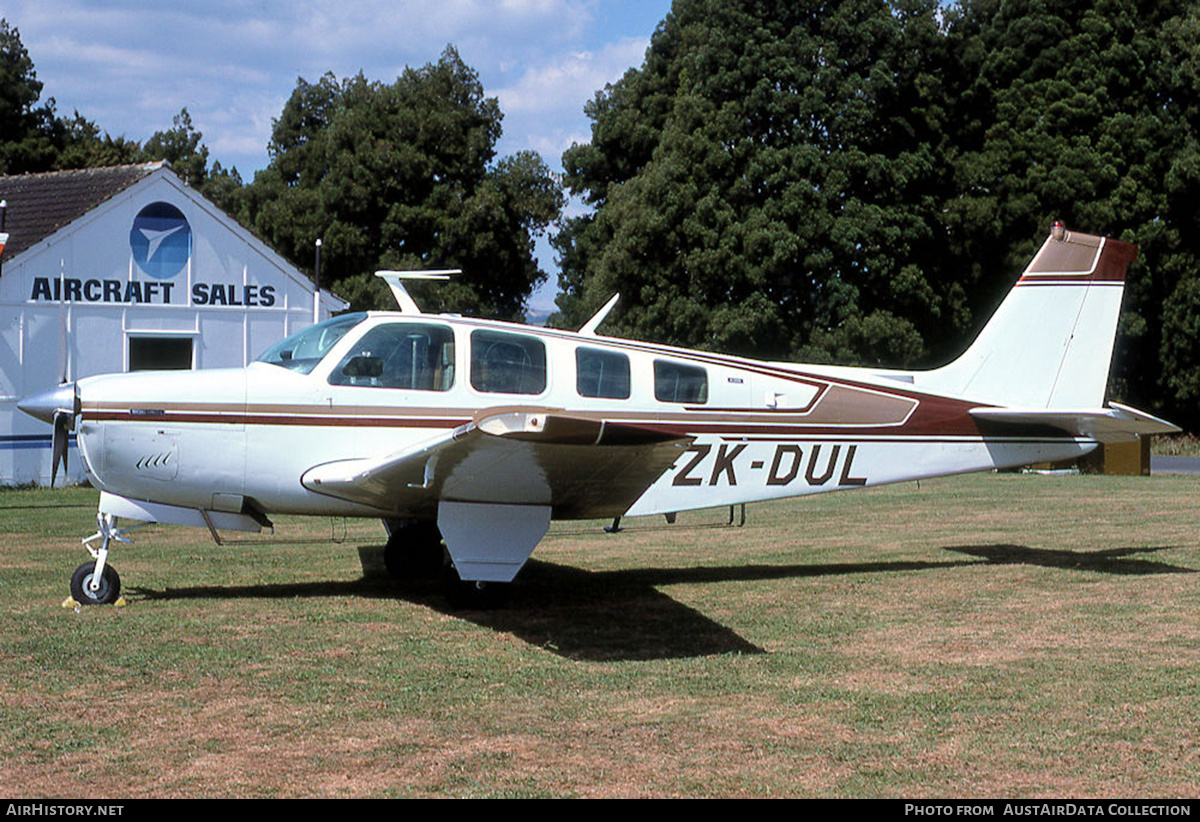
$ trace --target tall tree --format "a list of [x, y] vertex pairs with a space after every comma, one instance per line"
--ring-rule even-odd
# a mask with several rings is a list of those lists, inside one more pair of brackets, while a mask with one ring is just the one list
[[943, 334], [963, 325], [962, 293], [940, 268], [937, 213], [950, 178], [937, 161], [944, 107], [940, 85], [947, 53], [934, 0], [863, 0], [724, 3], [717, 0], [678, 0], [653, 38], [644, 65], [597, 95], [586, 111], [593, 120], [593, 140], [564, 154], [567, 186], [597, 209], [568, 223], [555, 239], [562, 260], [562, 322], [577, 324], [617, 290], [624, 300], [608, 327], [638, 337], [776, 356], [792, 355], [896, 363], [916, 361], [924, 351], [924, 336]]
[[358, 76], [341, 80], [327, 74], [314, 84], [301, 79], [276, 123], [269, 148], [271, 162], [247, 189], [248, 211], [256, 229], [300, 265], [311, 261], [314, 240], [322, 238], [322, 277], [340, 283], [338, 289], [360, 307], [378, 307], [393, 302], [370, 274], [377, 268], [462, 268], [464, 275], [452, 284], [419, 293], [431, 309], [477, 312], [517, 318], [534, 286], [545, 277], [533, 258], [534, 235], [559, 217], [562, 193], [543, 161], [530, 151], [495, 161], [495, 144], [501, 133], [501, 113], [496, 99], [485, 97], [477, 76], [449, 46], [436, 63], [406, 71], [390, 86]]
[[32, 60], [20, 39], [19, 31], [9, 25], [5, 19], [0, 19], [0, 174], [13, 174], [32, 171], [44, 171], [52, 166], [55, 155], [55, 120], [53, 99], [42, 105], [37, 105], [43, 86], [37, 79]]
[[189, 112], [185, 106], [172, 120], [172, 128], [156, 132], [142, 145], [142, 153], [150, 161], [165, 160], [171, 164], [173, 170], [188, 183], [199, 188], [206, 182], [208, 171], [208, 148], [202, 144], [203, 135], [194, 128]]
[[142, 148], [137, 142], [121, 136], [115, 138], [107, 133], [102, 134], [100, 128], [77, 111], [70, 119], [58, 118], [55, 131], [57, 151], [53, 166], [56, 170], [100, 167], [135, 163], [143, 160]]
[[1183, 402], [1200, 398], [1200, 358], [1194, 357], [1195, 338], [1180, 335], [1200, 312], [1200, 289], [1194, 283], [1199, 247], [1196, 202], [1200, 194], [1197, 158], [1197, 6], [1188, 0], [1077, 0], [1049, 3], [1038, 0], [968, 0], [950, 16], [950, 36], [957, 53], [955, 71], [962, 85], [954, 100], [954, 153], [948, 160], [956, 170], [955, 195], [945, 206], [951, 252], [973, 286], [975, 314], [981, 321], [1055, 218], [1071, 227], [1133, 241], [1140, 246], [1139, 262], [1130, 270], [1116, 358], [1114, 393], [1120, 398], [1197, 421], [1200, 415]]
[[608, 329], [661, 341], [854, 362], [937, 364], [957, 352], [993, 309], [1054, 218], [1074, 229], [1136, 241], [1142, 254], [1130, 272], [1114, 369], [1114, 395], [1200, 426], [1200, 282], [1200, 7], [1192, 0], [961, 0], [953, 5], [915, 0], [753, 1], [676, 0], [640, 66], [598, 94], [588, 107], [593, 139], [565, 153], [566, 185], [595, 209], [566, 223], [555, 239], [562, 263], [561, 323], [579, 324], [615, 290], [624, 295]]

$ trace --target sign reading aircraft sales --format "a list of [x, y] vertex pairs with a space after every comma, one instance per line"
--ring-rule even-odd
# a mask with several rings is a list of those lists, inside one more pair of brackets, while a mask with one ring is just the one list
[[136, 267], [151, 279], [146, 281], [58, 276], [34, 276], [30, 296], [30, 301], [138, 304], [187, 304], [206, 306], [271, 307], [276, 303], [276, 291], [273, 285], [250, 285], [238, 283], [193, 283], [189, 293], [171, 280], [187, 269], [192, 247], [192, 233], [186, 217], [177, 207], [164, 202], [155, 202], [143, 208], [134, 219], [129, 236], [129, 246]]

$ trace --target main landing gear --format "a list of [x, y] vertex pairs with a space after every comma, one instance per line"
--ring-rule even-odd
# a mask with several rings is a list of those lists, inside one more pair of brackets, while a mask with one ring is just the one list
[[447, 600], [454, 609], [483, 610], [499, 607], [506, 601], [510, 588], [509, 583], [462, 580], [445, 546], [441, 532], [434, 520], [391, 520], [383, 520], [389, 537], [384, 550], [384, 562], [390, 578], [403, 581], [441, 581]]
[[421, 580], [436, 579], [442, 572], [446, 559], [446, 552], [436, 522], [432, 520], [407, 520], [385, 519], [384, 524], [388, 537], [384, 552], [384, 561], [389, 577], [399, 580]]

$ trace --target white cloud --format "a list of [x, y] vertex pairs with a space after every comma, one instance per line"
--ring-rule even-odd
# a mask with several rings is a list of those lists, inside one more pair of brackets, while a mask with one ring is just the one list
[[625, 37], [598, 52], [586, 51], [554, 55], [543, 64], [528, 67], [515, 84], [495, 91], [505, 112], [535, 113], [554, 110], [590, 99], [598, 90], [620, 78], [629, 67], [640, 65], [649, 42], [648, 38]]
[[575, 142], [586, 142], [590, 137], [589, 125], [583, 113], [584, 106], [600, 90], [619, 79], [630, 67], [640, 66], [649, 42], [647, 38], [624, 37], [595, 51], [577, 51], [553, 55], [539, 64], [528, 66], [513, 85], [488, 91], [498, 97], [505, 116], [505, 144], [517, 144], [536, 150], [552, 165], [557, 165], [563, 151]]

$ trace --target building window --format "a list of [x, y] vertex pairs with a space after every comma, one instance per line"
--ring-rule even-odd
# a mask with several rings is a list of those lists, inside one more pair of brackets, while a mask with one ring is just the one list
[[656, 360], [654, 364], [655, 380], [655, 396], [659, 401], [677, 403], [689, 403], [702, 404], [707, 402], [707, 375], [704, 368], [667, 361]]
[[489, 393], [541, 394], [547, 387], [545, 347], [540, 340], [524, 335], [478, 330], [471, 335], [471, 384], [476, 390]]
[[626, 399], [630, 398], [630, 363], [628, 357], [623, 354], [590, 348], [581, 347], [576, 349], [576, 370], [577, 393], [582, 397], [601, 398]]
[[191, 337], [129, 337], [129, 371], [156, 370], [190, 370], [193, 366], [193, 341]]

